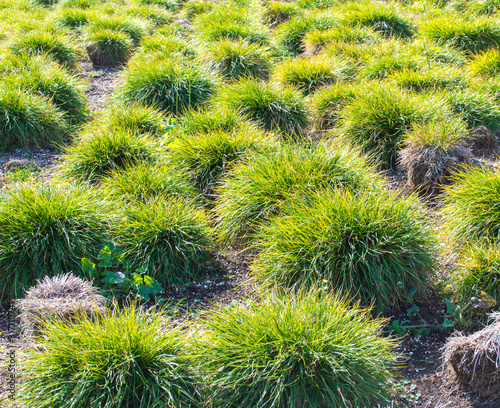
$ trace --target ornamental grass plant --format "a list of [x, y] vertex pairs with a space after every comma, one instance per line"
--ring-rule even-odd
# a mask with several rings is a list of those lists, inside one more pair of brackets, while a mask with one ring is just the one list
[[284, 145], [280, 148], [253, 155], [232, 169], [216, 191], [217, 197], [214, 210], [219, 234], [222, 240], [231, 242], [251, 239], [262, 225], [273, 216], [279, 213], [287, 202], [296, 200], [299, 195], [317, 189], [326, 187], [359, 190], [370, 188], [380, 180], [368, 160], [360, 155], [358, 151], [346, 144], [343, 145], [323, 142], [315, 146], [290, 146]]
[[204, 330], [199, 333], [197, 357], [206, 387], [210, 391], [208, 404], [219, 407], [234, 407], [249, 406], [258, 408], [313, 407], [366, 407], [389, 399], [391, 394], [391, 381], [399, 360], [394, 339], [382, 335], [384, 320], [371, 318], [368, 310], [357, 306], [351, 307], [340, 296], [328, 294], [316, 290], [308, 292], [271, 294], [260, 301], [250, 300], [239, 304], [235, 303], [215, 308], [203, 316], [201, 324]]
[[301, 139], [304, 131], [309, 124], [308, 111], [304, 102], [302, 95], [291, 87], [281, 87], [271, 83], [267, 83], [251, 79], [244, 79], [222, 89], [218, 99], [219, 105], [227, 105], [237, 111], [250, 120], [265, 130], [273, 132], [279, 132], [283, 134], [285, 138], [297, 139]]
[[110, 29], [96, 28], [91, 29], [87, 35], [87, 41], [86, 48], [87, 54], [90, 60], [94, 65], [103, 66], [116, 66], [124, 64], [129, 58], [132, 52], [133, 46], [133, 41], [128, 35], [123, 32]]
[[197, 65], [189, 65], [176, 58], [164, 60], [143, 58], [143, 59], [131, 61], [123, 76], [123, 81], [118, 90], [118, 99], [126, 104], [135, 103], [142, 103], [168, 113], [179, 115], [201, 105], [214, 93], [217, 80], [209, 71]]
[[190, 200], [179, 197], [169, 197], [159, 196], [144, 203], [140, 203], [124, 208], [113, 227], [112, 234], [114, 240], [122, 250], [126, 258], [131, 260], [133, 268], [145, 267], [149, 275], [163, 284], [183, 284], [198, 279], [209, 270], [212, 262], [210, 251], [215, 248], [212, 241], [212, 231], [209, 218], [206, 213]]
[[188, 364], [186, 340], [180, 328], [174, 329], [162, 312], [145, 312], [136, 304], [120, 309], [116, 307], [96, 316], [77, 315], [73, 322], [55, 321], [44, 332], [43, 347], [29, 350], [22, 362], [22, 369], [26, 374], [19, 400], [22, 407], [59, 408], [70, 406], [77, 408], [117, 408], [126, 406], [132, 408], [187, 407], [199, 407], [200, 397], [196, 384], [196, 378]]
[[140, 162], [153, 162], [162, 156], [161, 147], [158, 140], [149, 135], [141, 135], [132, 133], [121, 128], [91, 127], [76, 140], [74, 144], [65, 150], [64, 161], [60, 169], [60, 173], [63, 178], [80, 182], [98, 182], [103, 177], [118, 169], [122, 169]]
[[410, 289], [417, 288], [422, 295], [426, 292], [436, 265], [434, 237], [416, 198], [412, 196], [404, 199], [397, 198], [396, 193], [366, 191], [356, 193], [340, 189], [320, 189], [303, 198], [297, 197], [285, 206], [281, 215], [272, 218], [268, 224], [263, 226], [258, 233], [255, 245], [259, 250], [251, 266], [254, 279], [270, 290], [275, 287], [285, 289], [296, 288], [300, 289], [324, 284], [334, 291], [339, 292], [366, 307], [374, 304], [378, 312], [383, 312], [399, 301], [404, 301]]
[[78, 269], [82, 257], [97, 253], [102, 244], [106, 239], [109, 227], [109, 205], [94, 192], [85, 187], [51, 183], [47, 184], [21, 183], [9, 187], [0, 197], [0, 278], [4, 284], [0, 293], [2, 301], [23, 296], [24, 290], [46, 275], [51, 276]]
[[493, 239], [500, 239], [500, 173], [497, 169], [478, 167], [474, 168], [467, 168], [460, 172], [455, 174], [453, 178], [454, 183], [446, 187], [441, 212], [445, 235], [457, 246], [462, 246], [467, 242], [471, 243], [484, 238]]

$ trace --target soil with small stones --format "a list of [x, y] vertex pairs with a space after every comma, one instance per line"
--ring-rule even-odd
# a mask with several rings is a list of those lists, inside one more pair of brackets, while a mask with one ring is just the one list
[[88, 81], [88, 87], [86, 93], [88, 100], [90, 109], [92, 113], [100, 112], [107, 106], [111, 94], [116, 88], [118, 81], [119, 72], [123, 69], [119, 67], [94, 66], [91, 62], [81, 62], [81, 76]]

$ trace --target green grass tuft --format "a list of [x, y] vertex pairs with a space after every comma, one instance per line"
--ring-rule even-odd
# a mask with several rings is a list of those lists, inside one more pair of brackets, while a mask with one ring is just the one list
[[133, 47], [133, 41], [124, 32], [108, 29], [92, 28], [87, 35], [87, 41], [86, 48], [87, 54], [90, 60], [94, 65], [103, 66], [115, 66], [124, 64], [131, 55]]
[[14, 86], [9, 86], [9, 84], [3, 84], [0, 88], [0, 151], [8, 151], [19, 148], [40, 148], [47, 147], [62, 143], [68, 138], [69, 132], [68, 126], [63, 113], [59, 110], [45, 97], [30, 94]]
[[77, 53], [75, 49], [68, 41], [58, 34], [40, 31], [34, 31], [21, 35], [17, 36], [10, 46], [10, 50], [17, 55], [26, 54], [30, 56], [34, 56], [43, 54], [47, 54], [62, 66], [72, 69], [76, 69], [78, 65], [77, 62]]
[[466, 89], [448, 93], [445, 97], [450, 105], [452, 106], [452, 110], [463, 117], [467, 123], [469, 128], [473, 129], [479, 126], [485, 126], [491, 130], [500, 130], [500, 106], [490, 95], [474, 91], [467, 89]]
[[237, 166], [230, 172], [217, 191], [218, 195], [215, 208], [216, 220], [221, 238], [225, 241], [245, 240], [252, 237], [258, 229], [260, 225], [274, 215], [278, 214], [285, 203], [295, 200], [297, 195], [320, 188], [329, 187], [357, 190], [368, 188], [379, 180], [373, 169], [357, 151], [346, 145], [336, 146], [330, 143], [324, 143], [314, 147], [286, 146], [253, 156]]
[[500, 304], [500, 248], [497, 242], [485, 240], [474, 245], [469, 246], [461, 256], [458, 262], [458, 269], [450, 276], [450, 283], [455, 297], [455, 301], [461, 306], [463, 311], [466, 316], [474, 319], [486, 321], [486, 313], [491, 312], [491, 308], [474, 308], [475, 305], [471, 299], [475, 297], [480, 300], [482, 297], [480, 292], [485, 292], [496, 300], [497, 304]]
[[291, 202], [285, 209], [282, 216], [275, 217], [259, 231], [256, 247], [260, 249], [251, 267], [254, 278], [268, 288], [296, 288], [313, 287], [324, 282], [334, 291], [342, 293], [365, 306], [376, 305], [378, 311], [382, 312], [399, 301], [404, 301], [411, 288], [418, 288], [419, 293], [425, 293], [435, 266], [433, 235], [426, 226], [428, 222], [424, 217], [415, 198], [397, 199], [394, 193], [366, 192], [355, 195], [351, 192], [339, 190], [320, 190], [308, 197]]
[[425, 23], [422, 28], [423, 33], [429, 38], [434, 40], [440, 44], [448, 45], [459, 50], [474, 53], [485, 51], [492, 48], [497, 48], [500, 44], [500, 25], [497, 20], [490, 18], [477, 18], [472, 21], [465, 20], [444, 16]]
[[243, 40], [235, 41], [225, 39], [211, 43], [207, 47], [207, 59], [211, 66], [217, 70], [221, 75], [227, 79], [238, 79], [242, 77], [252, 77], [262, 79], [266, 79], [269, 73], [270, 65], [270, 52], [258, 44], [249, 43]]
[[286, 85], [291, 85], [296, 87], [306, 96], [312, 93], [323, 86], [348, 79], [350, 69], [346, 62], [330, 57], [320, 55], [309, 58], [299, 58], [287, 60], [276, 66], [274, 73], [274, 78], [278, 81]]
[[152, 61], [145, 59], [130, 64], [123, 77], [123, 81], [118, 91], [118, 98], [126, 103], [144, 103], [168, 113], [179, 115], [204, 103], [213, 94], [216, 83], [216, 78], [206, 70], [196, 65], [186, 65], [175, 59], [160, 61]]
[[149, 275], [156, 279], [162, 284], [183, 284], [197, 279], [206, 272], [211, 263], [210, 250], [214, 249], [211, 238], [210, 220], [204, 211], [199, 209], [191, 201], [176, 197], [159, 197], [144, 204], [140, 203], [124, 209], [121, 217], [114, 225], [112, 233], [114, 239], [123, 250], [126, 257], [132, 260], [132, 268], [145, 267]]
[[169, 160], [178, 170], [187, 174], [189, 178], [204, 194], [211, 196], [215, 187], [227, 171], [243, 158], [253, 152], [263, 152], [276, 146], [275, 141], [259, 130], [251, 128], [229, 132], [216, 131], [195, 137], [185, 137], [177, 140], [169, 145]]
[[189, 199], [195, 199], [200, 192], [190, 184], [186, 176], [178, 171], [174, 171], [173, 167], [163, 164], [138, 163], [125, 169], [121, 169], [110, 173], [109, 177], [103, 180], [102, 187], [111, 197], [127, 201], [133, 203], [139, 202], [146, 203], [152, 199], [159, 197], [177, 197]]
[[205, 375], [207, 387], [211, 392], [209, 404], [219, 407], [259, 407], [263, 408], [308, 407], [366, 407], [389, 399], [391, 394], [391, 379], [399, 361], [394, 340], [382, 335], [385, 320], [370, 319], [368, 311], [357, 307], [351, 308], [338, 296], [325, 295], [316, 291], [308, 293], [271, 295], [260, 302], [249, 300], [241, 305], [232, 304], [214, 309], [203, 318], [202, 325], [206, 330], [200, 333], [198, 359]]
[[180, 328], [174, 330], [161, 312], [145, 312], [134, 304], [120, 310], [108, 311], [98, 317], [78, 315], [71, 324], [60, 321], [53, 322], [45, 331], [43, 347], [30, 349], [23, 360], [23, 370], [26, 374], [26, 379], [23, 383], [20, 399], [24, 406], [36, 406], [40, 408], [62, 408], [70, 405], [76, 408], [161, 407], [198, 407], [201, 400], [196, 385], [196, 379], [189, 367], [186, 342]]
[[140, 135], [134, 134], [121, 128], [105, 128], [91, 127], [71, 146], [66, 149], [63, 165], [60, 170], [64, 178], [81, 182], [98, 182], [102, 177], [106, 176], [111, 172], [144, 161], [151, 162], [161, 156], [161, 147], [157, 140], [148, 135]]
[[485, 238], [500, 239], [500, 171], [496, 169], [478, 168], [471, 169], [456, 174], [454, 178], [455, 183], [445, 188], [445, 194], [443, 200], [442, 214], [444, 225], [444, 233], [455, 245], [463, 245], [467, 242]]
[[291, 138], [298, 139], [302, 137], [303, 132], [309, 124], [308, 116], [308, 112], [303, 99], [300, 94], [291, 88], [285, 87], [280, 88], [272, 84], [249, 79], [245, 79], [236, 83], [221, 90], [221, 103], [226, 104], [233, 108], [265, 130], [280, 132]]
[[46, 275], [52, 276], [79, 269], [81, 257], [92, 257], [106, 240], [109, 225], [108, 221], [109, 207], [90, 190], [84, 187], [67, 186], [53, 183], [44, 185], [28, 183], [8, 188], [0, 197], [0, 278], [4, 284], [0, 293], [0, 299], [3, 301], [22, 296], [25, 290]]

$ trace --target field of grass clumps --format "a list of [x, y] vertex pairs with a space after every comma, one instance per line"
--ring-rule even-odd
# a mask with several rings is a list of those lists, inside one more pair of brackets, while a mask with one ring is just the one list
[[[0, 306], [17, 305], [10, 311], [26, 346], [19, 355], [16, 405], [25, 408], [89, 408], [224, 407], [229, 408], [430, 407], [446, 385], [437, 373], [440, 348], [454, 330], [479, 331], [500, 306], [500, 173], [498, 169], [500, 126], [500, 5], [499, 1], [379, 0], [0, 0]], [[436, 408], [495, 407], [480, 399], [467, 406], [468, 389]], [[423, 335], [435, 340], [433, 351], [422, 351]], [[424, 374], [436, 379], [420, 390]], [[0, 405], [8, 393], [0, 381]], [[425, 374], [411, 372], [422, 361]], [[40, 330], [26, 331], [28, 322]]]

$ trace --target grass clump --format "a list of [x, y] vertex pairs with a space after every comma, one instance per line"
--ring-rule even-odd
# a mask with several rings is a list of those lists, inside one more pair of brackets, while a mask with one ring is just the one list
[[222, 108], [206, 109], [188, 112], [184, 117], [182, 124], [182, 132], [186, 135], [194, 136], [206, 134], [219, 131], [228, 133], [242, 128], [248, 125], [240, 114], [231, 109]]
[[314, 56], [310, 58], [298, 58], [288, 60], [275, 67], [275, 78], [280, 82], [287, 85], [291, 85], [297, 88], [306, 96], [314, 92], [320, 87], [347, 79], [349, 70], [345, 62], [324, 56]]
[[115, 66], [124, 64], [130, 56], [133, 48], [133, 41], [123, 32], [107, 29], [95, 29], [90, 31], [87, 38], [88, 42], [86, 45], [87, 54], [90, 60], [94, 65], [103, 66]]
[[471, 61], [469, 65], [469, 69], [473, 74], [478, 75], [495, 75], [500, 73], [500, 52], [496, 49], [492, 49], [479, 54]]
[[176, 10], [180, 7], [180, 2], [176, 0], [140, 0], [141, 5], [157, 6], [162, 7], [166, 9], [175, 11]]
[[12, 88], [18, 87], [30, 93], [44, 97], [50, 100], [59, 110], [63, 112], [69, 123], [76, 124], [80, 123], [86, 119], [86, 106], [87, 102], [84, 83], [77, 77], [69, 73], [51, 60], [44, 57], [31, 57], [21, 56], [11, 61], [12, 65], [7, 68], [7, 74], [1, 79]]
[[299, 8], [295, 4], [287, 2], [275, 1], [269, 1], [265, 6], [262, 15], [263, 23], [270, 27], [275, 27], [282, 23], [291, 19], [299, 14]]
[[415, 32], [415, 28], [412, 22], [404, 17], [395, 9], [383, 3], [351, 3], [350, 8], [346, 14], [345, 21], [350, 24], [368, 27], [386, 36], [391, 37], [410, 38], [414, 36]]
[[295, 17], [281, 24], [276, 31], [276, 39], [277, 43], [291, 53], [296, 55], [304, 51], [304, 39], [307, 33], [308, 32], [314, 30], [327, 30], [332, 28], [338, 24], [337, 19], [325, 13], [318, 14], [309, 12]]
[[213, 9], [214, 5], [205, 1], [201, 0], [190, 0], [185, 3], [184, 8], [183, 7], [184, 14], [188, 20], [192, 20], [196, 16], [209, 12]]
[[300, 138], [305, 128], [309, 125], [308, 112], [303, 99], [301, 95], [292, 88], [284, 87], [280, 88], [270, 83], [265, 83], [250, 79], [244, 79], [233, 85], [222, 90], [221, 101], [239, 112], [265, 130], [280, 132], [293, 138]]
[[84, 187], [49, 184], [23, 183], [9, 188], [0, 196], [0, 277], [5, 284], [0, 293], [0, 297], [3, 301], [22, 296], [27, 288], [46, 275], [52, 276], [79, 268], [81, 257], [86, 257], [97, 252], [107, 236], [109, 207], [91, 191]]
[[121, 169], [110, 173], [109, 177], [103, 180], [102, 186], [105, 191], [109, 193], [112, 197], [133, 203], [136, 202], [146, 203], [150, 200], [159, 197], [171, 197], [175, 196], [180, 198], [195, 199], [200, 192], [190, 184], [187, 177], [166, 164], [157, 163], [153, 164], [147, 163], [139, 163], [125, 169]]
[[239, 161], [250, 153], [264, 151], [275, 146], [275, 142], [260, 131], [252, 128], [229, 132], [219, 131], [212, 132], [196, 137], [184, 137], [169, 145], [169, 160], [178, 170], [186, 173], [191, 181], [205, 194], [211, 196], [214, 188], [226, 172]]
[[212, 67], [219, 71], [221, 75], [227, 79], [238, 79], [242, 77], [252, 77], [262, 79], [266, 79], [269, 73], [270, 65], [270, 55], [269, 51], [257, 44], [250, 43], [242, 40], [235, 41], [224, 39], [219, 41], [211, 43], [207, 46], [207, 59]]
[[77, 8], [63, 8], [55, 15], [54, 20], [56, 26], [60, 28], [65, 28], [74, 29], [82, 27], [89, 23], [90, 19], [88, 11]]
[[45, 97], [30, 94], [13, 85], [3, 84], [0, 88], [0, 151], [8, 151], [19, 148], [28, 148], [32, 147], [41, 148], [47, 147], [64, 142], [68, 136], [69, 132], [68, 125], [62, 112], [58, 109]]
[[201, 334], [199, 344], [199, 357], [208, 387], [214, 391], [209, 402], [221, 407], [247, 406], [264, 408], [325, 406], [338, 407], [364, 407], [389, 398], [391, 393], [391, 379], [399, 357], [395, 352], [396, 341], [382, 335], [384, 321], [370, 318], [368, 311], [357, 307], [351, 308], [337, 295], [332, 296], [313, 291], [290, 295], [279, 294], [266, 297], [260, 302], [250, 300], [240, 305], [233, 304], [215, 309], [202, 319], [202, 326], [207, 329]]
[[354, 142], [362, 146], [364, 151], [371, 153], [380, 161], [382, 165], [391, 167], [395, 166], [397, 158], [397, 150], [405, 132], [410, 129], [414, 123], [425, 118], [425, 114], [420, 104], [405, 93], [396, 88], [381, 84], [374, 84], [370, 86], [366, 85], [365, 92], [359, 91], [358, 96], [349, 106], [342, 111], [341, 116], [346, 136]]
[[96, 17], [93, 18], [88, 28], [89, 33], [103, 31], [108, 32], [108, 30], [120, 32], [124, 33], [133, 41], [134, 45], [138, 45], [146, 33], [146, 29], [144, 23], [129, 19], [124, 19], [118, 16], [110, 16], [100, 12]]
[[120, 128], [133, 134], [140, 135], [148, 134], [152, 136], [160, 138], [169, 133], [173, 125], [162, 113], [155, 109], [141, 104], [133, 104], [125, 105], [117, 104], [112, 106], [105, 115], [103, 124], [112, 128]]
[[461, 167], [470, 163], [471, 155], [470, 149], [466, 147], [468, 136], [465, 124], [462, 119], [450, 117], [436, 122], [425, 122], [415, 125], [413, 129], [407, 132], [404, 137], [405, 148], [400, 151], [400, 164], [407, 172], [409, 185], [413, 188], [421, 188], [427, 191], [431, 191], [447, 182], [451, 176]]
[[437, 68], [421, 70], [404, 69], [389, 76], [389, 79], [394, 81], [398, 85], [404, 88], [417, 92], [430, 91], [438, 89], [449, 88], [455, 89], [466, 86], [467, 82], [466, 78], [460, 70], [449, 67], [435, 67]]
[[429, 38], [443, 45], [447, 45], [460, 50], [472, 53], [476, 53], [498, 47], [500, 43], [500, 26], [496, 20], [484, 17], [475, 19], [470, 21], [444, 16], [437, 19], [425, 23], [422, 28], [424, 34]]
[[23, 361], [23, 370], [26, 374], [20, 399], [24, 406], [36, 406], [42, 408], [61, 408], [70, 405], [76, 408], [116, 408], [126, 406], [131, 408], [176, 406], [191, 407], [198, 406], [199, 398], [193, 374], [187, 365], [185, 340], [180, 330], [165, 326], [168, 321], [161, 312], [144, 312], [134, 304], [121, 310], [117, 309], [98, 315], [98, 319], [82, 315], [75, 317], [75, 321], [71, 323], [61, 321], [52, 323], [45, 331], [44, 347], [30, 350]]
[[306, 53], [310, 55], [318, 53], [329, 45], [336, 42], [355, 45], [358, 44], [370, 44], [378, 41], [378, 36], [373, 30], [363, 27], [352, 27], [341, 25], [339, 25], [327, 30], [313, 30], [306, 33], [303, 40]]
[[124, 80], [118, 91], [118, 98], [127, 104], [140, 102], [168, 113], [179, 115], [204, 103], [214, 92], [216, 80], [209, 72], [195, 65], [186, 65], [175, 59], [166, 60], [152, 64], [149, 59], [132, 62], [123, 77]]
[[214, 248], [211, 238], [210, 220], [204, 211], [199, 209], [191, 201], [175, 197], [160, 197], [150, 200], [146, 204], [138, 203], [134, 206], [126, 208], [119, 220], [114, 226], [113, 237], [123, 250], [124, 254], [128, 259], [132, 259], [132, 268], [145, 267], [149, 275], [156, 279], [163, 284], [182, 284], [198, 279], [207, 269], [211, 262], [210, 250]]
[[86, 132], [73, 145], [67, 148], [64, 157], [64, 162], [61, 168], [62, 177], [81, 182], [96, 182], [114, 170], [122, 169], [142, 161], [152, 162], [160, 156], [160, 147], [159, 142], [148, 135], [137, 135], [119, 128], [112, 129], [104, 128], [91, 128]]
[[446, 187], [443, 202], [442, 213], [446, 235], [459, 245], [469, 241], [473, 241], [484, 238], [500, 239], [500, 172], [495, 169], [481, 168], [471, 168], [456, 174], [453, 179], [456, 182]]
[[224, 39], [236, 41], [242, 40], [253, 44], [257, 44], [262, 46], [266, 46], [270, 45], [270, 38], [266, 28], [256, 21], [254, 21], [248, 17], [242, 17], [240, 13], [235, 13], [235, 15], [228, 14], [226, 11], [215, 10], [212, 12], [199, 16], [196, 23], [197, 30], [201, 39], [209, 43], [219, 41]]
[[461, 305], [464, 313], [469, 317], [485, 321], [486, 313], [490, 311], [493, 305], [485, 305], [472, 301], [473, 297], [479, 300], [484, 296], [483, 292], [491, 296], [496, 301], [497, 305], [500, 304], [500, 248], [497, 242], [486, 240], [467, 247], [458, 262], [458, 267], [455, 273], [451, 276], [450, 283], [452, 287], [456, 302]]
[[366, 192], [355, 194], [346, 190], [320, 190], [304, 200], [299, 200], [285, 208], [282, 216], [275, 218], [259, 232], [256, 245], [260, 250], [251, 267], [254, 277], [266, 287], [297, 288], [312, 287], [324, 281], [335, 291], [339, 291], [367, 307], [374, 303], [379, 311], [383, 311], [396, 302], [405, 300], [409, 290], [416, 287], [424, 293], [435, 265], [433, 236], [426, 227], [427, 221], [420, 211], [415, 198], [397, 199], [394, 194]]
[[327, 129], [335, 127], [338, 122], [342, 109], [349, 105], [357, 96], [356, 85], [340, 82], [320, 89], [316, 92], [311, 100], [311, 104], [315, 122], [320, 129]]
[[62, 66], [73, 70], [77, 68], [77, 52], [69, 42], [59, 35], [54, 33], [41, 31], [33, 31], [19, 36], [10, 44], [10, 49], [14, 54], [19, 55], [25, 54], [31, 57], [44, 54], [49, 55], [55, 61]]
[[229, 242], [251, 238], [262, 224], [274, 215], [278, 214], [286, 202], [296, 199], [296, 196], [308, 191], [326, 187], [358, 190], [366, 188], [377, 182], [378, 178], [366, 159], [362, 158], [357, 151], [345, 145], [340, 146], [324, 143], [314, 147], [286, 146], [253, 155], [232, 169], [217, 191], [218, 195], [215, 207], [216, 218], [221, 239]]
[[500, 107], [494, 99], [493, 97], [487, 94], [467, 89], [449, 92], [445, 97], [451, 106], [453, 111], [463, 117], [470, 129], [473, 129], [479, 126], [484, 126], [491, 130], [500, 130]]

